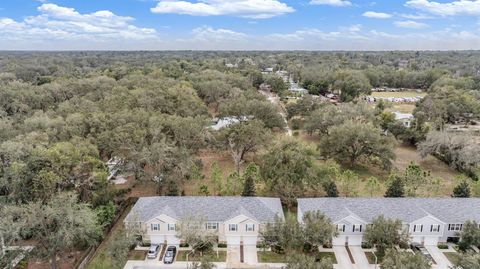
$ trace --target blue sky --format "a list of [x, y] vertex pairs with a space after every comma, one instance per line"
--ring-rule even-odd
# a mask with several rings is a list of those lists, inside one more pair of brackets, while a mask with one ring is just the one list
[[480, 49], [480, 0], [301, 0], [297, 1], [287, 0], [1, 0], [0, 5], [0, 50], [174, 50], [181, 49], [204, 50], [404, 50], [435, 50]]

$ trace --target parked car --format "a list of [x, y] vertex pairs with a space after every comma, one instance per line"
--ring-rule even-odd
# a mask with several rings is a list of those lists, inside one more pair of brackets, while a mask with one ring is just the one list
[[152, 245], [151, 245], [149, 250], [147, 254], [147, 258], [150, 259], [155, 259], [157, 256], [160, 250], [160, 245], [154, 245], [156, 244]]
[[166, 264], [170, 264], [174, 262], [176, 254], [177, 251], [175, 246], [169, 246], [166, 251], [164, 257], [164, 263]]
[[426, 259], [432, 262], [434, 262], [433, 258], [426, 248], [422, 245], [418, 243], [412, 243], [411, 245], [411, 249], [416, 252], [420, 252]]

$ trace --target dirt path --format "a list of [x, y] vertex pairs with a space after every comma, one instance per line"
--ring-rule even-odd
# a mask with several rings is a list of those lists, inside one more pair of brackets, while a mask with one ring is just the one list
[[259, 92], [264, 95], [279, 111], [279, 113], [284, 121], [285, 125], [285, 129], [287, 136], [292, 136], [293, 134], [292, 130], [291, 129], [288, 124], [287, 117], [287, 112], [285, 108], [278, 95], [274, 93], [262, 91]]

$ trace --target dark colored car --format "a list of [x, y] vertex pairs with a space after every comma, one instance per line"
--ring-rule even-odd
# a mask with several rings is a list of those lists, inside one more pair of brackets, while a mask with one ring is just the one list
[[177, 251], [175, 246], [169, 246], [166, 250], [164, 257], [164, 263], [166, 264], [170, 264], [174, 262], [176, 254]]
[[418, 243], [412, 243], [411, 245], [411, 249], [416, 252], [420, 252], [425, 258], [433, 263], [434, 263], [433, 257], [431, 255], [426, 248], [422, 245]]

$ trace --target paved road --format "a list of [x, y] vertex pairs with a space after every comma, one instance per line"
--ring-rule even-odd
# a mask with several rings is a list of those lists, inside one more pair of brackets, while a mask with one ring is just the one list
[[432, 256], [436, 263], [436, 265], [432, 266], [432, 268], [437, 269], [447, 269], [451, 268], [452, 264], [450, 262], [443, 253], [439, 250], [437, 246], [424, 246], [431, 255]]

